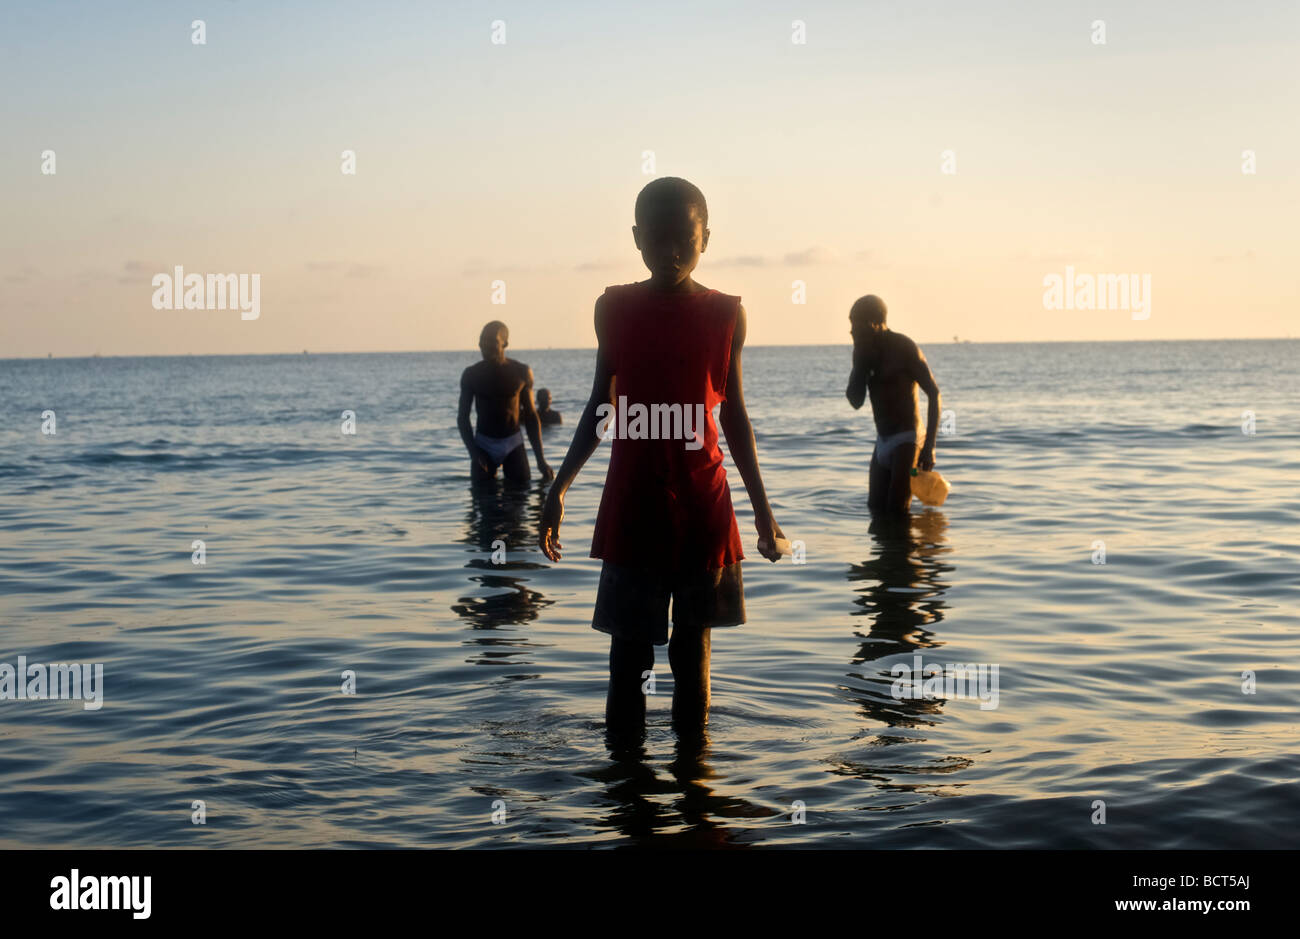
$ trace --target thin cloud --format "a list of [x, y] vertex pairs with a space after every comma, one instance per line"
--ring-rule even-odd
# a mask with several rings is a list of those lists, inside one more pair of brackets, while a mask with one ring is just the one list
[[735, 267], [769, 267], [773, 263], [762, 255], [743, 255], [722, 258], [707, 262], [709, 266], [718, 268]]
[[31, 281], [38, 272], [36, 268], [30, 265], [26, 265], [18, 271], [6, 275], [5, 281], [9, 283], [26, 283]]
[[607, 259], [583, 262], [574, 267], [574, 271], [597, 271], [618, 269], [623, 268], [628, 266], [628, 261], [621, 259]]
[[[835, 253], [821, 246], [814, 246], [798, 251], [787, 252], [779, 257], [755, 254], [723, 256], [715, 259], [711, 254], [704, 257], [703, 265], [710, 268], [770, 268], [784, 266], [799, 267], [837, 263], [841, 260]], [[543, 273], [552, 268], [511, 264], [491, 264], [482, 259], [472, 259], [463, 266], [462, 273], [467, 276], [496, 276], [519, 273]], [[615, 258], [599, 258], [580, 262], [571, 267], [574, 272], [590, 272], [624, 270], [637, 266], [627, 257]], [[859, 252], [860, 257], [867, 252]]]
[[386, 268], [382, 266], [353, 262], [346, 263], [338, 261], [310, 261], [305, 265], [308, 270], [317, 273], [337, 273], [347, 278], [358, 279], [371, 279], [384, 272]]
[[835, 263], [839, 260], [834, 253], [820, 246], [813, 246], [802, 250], [788, 252], [778, 258], [761, 255], [745, 255], [724, 257], [715, 261], [709, 261], [710, 266], [719, 268], [734, 267], [767, 268], [782, 266], [805, 266]]
[[483, 259], [471, 259], [465, 263], [462, 269], [462, 274], [466, 276], [475, 276], [512, 274], [537, 272], [542, 269], [532, 266], [512, 264], [491, 263]]
[[147, 282], [151, 281], [153, 276], [161, 272], [171, 273], [172, 267], [160, 265], [155, 263], [132, 260], [128, 260], [123, 263], [122, 270], [116, 278], [118, 284], [138, 284], [143, 280]]
[[833, 263], [838, 259], [833, 252], [820, 246], [814, 246], [799, 252], [787, 253], [784, 257], [784, 264], [792, 266], [802, 266]]
[[1033, 252], [1021, 252], [1016, 256], [1016, 260], [1028, 260], [1033, 262], [1060, 265], [1064, 264], [1075, 265], [1082, 262], [1091, 263], [1099, 260], [1099, 254], [1091, 250], [1070, 251], [1058, 248], [1049, 251]]

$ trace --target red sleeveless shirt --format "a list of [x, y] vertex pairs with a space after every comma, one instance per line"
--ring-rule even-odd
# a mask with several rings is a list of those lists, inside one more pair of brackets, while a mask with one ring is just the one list
[[[744, 558], [712, 411], [725, 398], [730, 355], [740, 298], [711, 290], [694, 294], [665, 294], [640, 283], [607, 287], [604, 354], [613, 378], [615, 408], [605, 438], [613, 438], [609, 466], [594, 531], [591, 555], [615, 563], [682, 572], [713, 570]], [[687, 430], [696, 432], [693, 439], [684, 439]], [[680, 421], [671, 406], [680, 405]]]

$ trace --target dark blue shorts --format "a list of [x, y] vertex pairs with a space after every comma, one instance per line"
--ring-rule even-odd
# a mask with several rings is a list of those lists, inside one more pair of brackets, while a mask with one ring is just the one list
[[740, 625], [745, 622], [743, 587], [740, 561], [714, 570], [688, 574], [674, 574], [643, 568], [622, 566], [605, 561], [602, 567], [592, 624], [594, 629], [628, 641], [648, 641], [656, 645], [668, 643], [669, 603], [671, 597], [671, 619], [674, 626], [710, 628]]

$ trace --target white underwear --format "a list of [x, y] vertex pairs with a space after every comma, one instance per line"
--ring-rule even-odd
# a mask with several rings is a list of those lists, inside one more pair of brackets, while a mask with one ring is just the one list
[[475, 442], [488, 456], [491, 461], [496, 464], [502, 464], [505, 458], [518, 447], [524, 446], [523, 430], [517, 429], [515, 433], [504, 438], [493, 438], [480, 433], [475, 433]]
[[902, 444], [907, 443], [915, 444], [917, 437], [915, 429], [899, 432], [883, 437], [877, 437], [873, 452], [873, 456], [882, 463], [889, 460], [894, 450]]

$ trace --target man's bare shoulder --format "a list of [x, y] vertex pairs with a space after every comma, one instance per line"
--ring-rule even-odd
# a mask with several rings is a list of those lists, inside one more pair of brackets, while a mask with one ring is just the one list
[[523, 375], [527, 368], [514, 360], [506, 359], [503, 363], [498, 363], [482, 360], [466, 368], [462, 374], [462, 385], [487, 393], [496, 389], [503, 376], [515, 377]]
[[892, 373], [899, 372], [910, 373], [914, 365], [921, 353], [918, 344], [907, 335], [890, 331], [893, 338], [893, 345], [887, 360], [889, 364], [888, 370]]
[[901, 355], [908, 356], [917, 352], [920, 349], [916, 342], [906, 335], [890, 330], [890, 334], [894, 337], [896, 353]]

